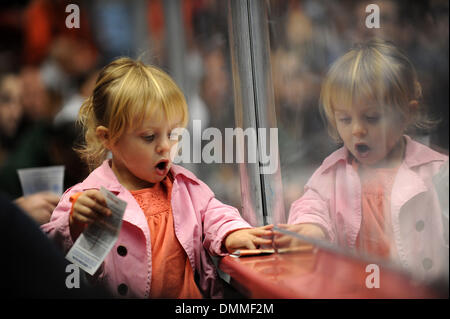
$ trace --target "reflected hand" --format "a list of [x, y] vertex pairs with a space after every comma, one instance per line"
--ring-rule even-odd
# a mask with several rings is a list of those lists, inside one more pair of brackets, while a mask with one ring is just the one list
[[14, 202], [22, 209], [32, 218], [40, 225], [47, 223], [50, 219], [52, 213], [59, 201], [60, 196], [50, 192], [40, 192], [34, 194], [17, 198]]
[[[284, 229], [288, 231], [294, 232], [309, 238], [318, 239], [325, 239], [326, 235], [320, 226], [310, 223], [303, 223], [301, 224], [295, 224], [291, 225], [287, 224], [279, 224], [278, 227]], [[275, 244], [277, 248], [292, 247], [303, 245], [310, 245], [310, 243], [306, 242], [294, 237], [274, 231], [275, 237]]]
[[228, 252], [232, 253], [239, 249], [257, 249], [261, 245], [272, 245], [272, 239], [265, 239], [261, 237], [266, 236], [272, 236], [273, 232], [272, 231], [273, 225], [267, 225], [262, 227], [243, 229], [237, 230], [232, 232], [227, 235], [224, 241], [224, 245]]

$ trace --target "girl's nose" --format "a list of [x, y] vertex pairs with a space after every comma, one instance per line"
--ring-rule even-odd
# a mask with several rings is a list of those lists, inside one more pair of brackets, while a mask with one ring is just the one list
[[159, 154], [163, 154], [169, 151], [170, 151], [170, 140], [167, 138], [169, 137], [163, 136], [157, 146], [156, 150]]
[[357, 137], [363, 136], [367, 134], [367, 130], [361, 122], [356, 120], [353, 125], [352, 128], [352, 134]]

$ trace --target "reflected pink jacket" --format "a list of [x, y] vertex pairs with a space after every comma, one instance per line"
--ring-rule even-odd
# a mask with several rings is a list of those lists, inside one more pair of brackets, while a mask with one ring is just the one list
[[[430, 279], [448, 272], [449, 248], [444, 229], [449, 227], [448, 218], [442, 212], [435, 188], [432, 183], [432, 177], [437, 173], [444, 162], [449, 158], [405, 136], [407, 142], [404, 161], [400, 166], [393, 185], [391, 197], [391, 216], [395, 242], [400, 264], [420, 279]], [[288, 224], [305, 223], [314, 223], [322, 227], [330, 241], [344, 247], [354, 248], [361, 223], [361, 186], [359, 176], [348, 161], [348, 151], [343, 147], [331, 154], [314, 173], [305, 187], [303, 196], [293, 203], [290, 210]]]
[[[151, 287], [152, 268], [151, 245], [148, 224], [143, 212], [131, 193], [120, 184], [106, 160], [82, 182], [72, 187], [65, 192], [53, 213], [50, 222], [40, 227], [51, 238], [57, 242], [66, 253], [73, 244], [69, 228], [69, 214], [71, 206], [69, 199], [72, 194], [89, 189], [98, 189], [103, 186], [128, 203], [124, 216], [121, 230], [117, 242], [106, 258], [103, 264], [94, 276], [95, 280], [104, 283], [113, 294], [118, 295], [122, 292], [122, 296], [134, 298], [148, 298]], [[189, 171], [177, 165], [172, 165], [171, 171], [174, 177], [171, 200], [174, 220], [174, 230], [179, 241], [186, 253], [193, 269], [198, 277], [198, 285], [205, 297], [220, 298], [222, 293], [220, 284], [215, 267], [208, 253], [212, 255], [225, 255], [226, 251], [222, 245], [223, 238], [232, 230], [252, 227], [242, 219], [237, 209], [226, 205], [217, 200], [209, 187], [197, 178]], [[121, 256], [118, 252], [118, 246], [126, 247], [126, 256]], [[122, 255], [124, 250], [122, 247], [120, 251]]]

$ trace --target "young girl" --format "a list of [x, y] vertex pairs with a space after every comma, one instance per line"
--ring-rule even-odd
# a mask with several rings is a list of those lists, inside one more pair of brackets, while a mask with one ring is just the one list
[[[85, 130], [85, 144], [80, 153], [94, 171], [82, 182], [67, 190], [55, 210], [49, 223], [41, 226], [46, 233], [60, 243], [66, 253], [87, 225], [111, 213], [106, 207], [105, 199], [99, 191], [101, 185], [128, 203], [118, 240], [98, 271], [91, 279], [104, 282], [115, 295], [126, 297], [151, 298], [187, 298], [220, 297], [221, 293], [214, 265], [208, 254], [222, 255], [240, 248], [254, 248], [263, 244], [270, 244], [272, 240], [261, 238], [271, 234], [270, 226], [253, 228], [243, 220], [237, 210], [218, 201], [209, 187], [187, 170], [171, 163], [170, 152], [179, 139], [171, 133], [174, 129], [184, 127], [188, 119], [187, 106], [183, 94], [170, 77], [161, 70], [127, 58], [120, 58], [107, 65], [100, 73], [92, 96], [87, 99], [80, 111], [79, 120]], [[112, 153], [112, 159], [107, 159], [108, 151]]]
[[323, 85], [321, 95], [322, 110], [328, 122], [330, 134], [344, 145], [326, 158], [307, 183], [302, 196], [292, 204], [287, 228], [307, 236], [325, 239], [342, 246], [397, 262], [421, 278], [430, 278], [448, 273], [448, 242], [443, 235], [448, 227], [448, 216], [443, 215], [432, 179], [449, 157], [436, 152], [403, 134], [409, 126], [426, 123], [422, 115], [421, 88], [414, 69], [407, 57], [391, 44], [380, 40], [374, 40], [353, 49], [335, 62], [329, 71]]

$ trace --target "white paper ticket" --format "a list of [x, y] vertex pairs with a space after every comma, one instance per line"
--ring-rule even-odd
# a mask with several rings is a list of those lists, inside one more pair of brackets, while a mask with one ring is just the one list
[[112, 211], [112, 215], [96, 221], [87, 227], [85, 231], [81, 234], [67, 254], [65, 258], [91, 275], [95, 273], [117, 241], [127, 203], [110, 192], [103, 187], [100, 190], [105, 197], [108, 208]]

